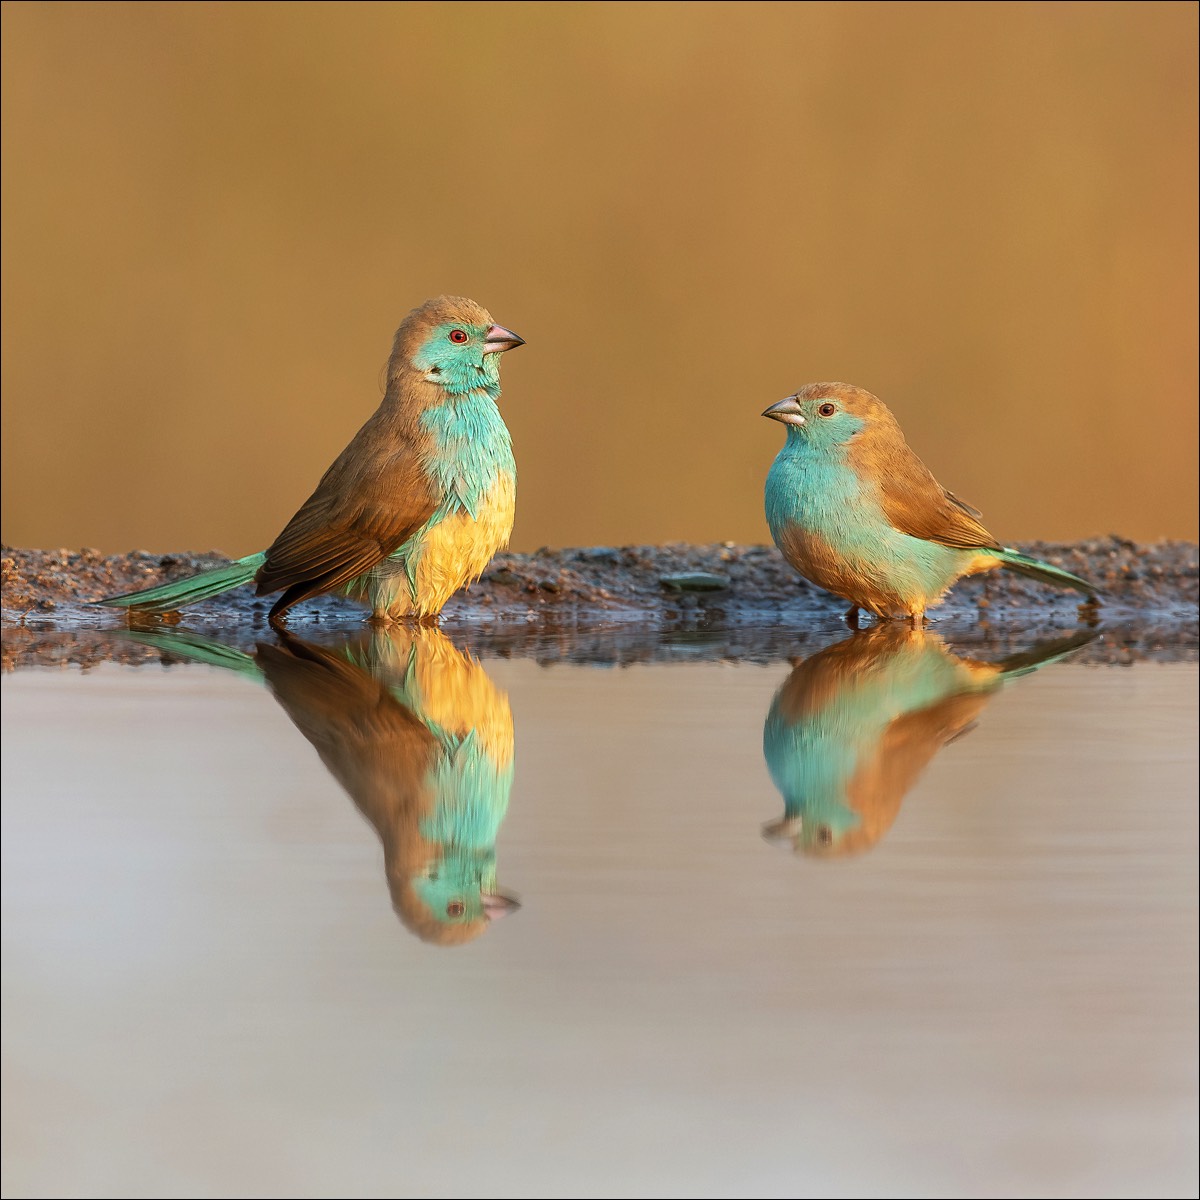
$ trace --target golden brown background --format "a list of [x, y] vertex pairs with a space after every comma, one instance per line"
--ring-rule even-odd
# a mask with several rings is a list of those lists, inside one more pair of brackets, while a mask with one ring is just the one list
[[847, 379], [883, 396], [940, 480], [981, 508], [1001, 538], [1069, 538], [1114, 530], [1138, 538], [1196, 535], [1196, 7], [1193, 3], [964, 4], [5, 4], [3, 8], [3, 537], [14, 544], [252, 551], [266, 545], [375, 403], [394, 325], [430, 293], [468, 293], [530, 342], [506, 359], [504, 401], [521, 469], [516, 547], [661, 540], [766, 540], [760, 485], [783, 431], [757, 413], [807, 380]]

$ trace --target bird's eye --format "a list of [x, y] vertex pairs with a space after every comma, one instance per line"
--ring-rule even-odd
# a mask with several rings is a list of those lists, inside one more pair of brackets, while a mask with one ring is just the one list
[[464, 330], [458, 329], [453, 329], [449, 335], [450, 340], [455, 343], [460, 344], [467, 342], [468, 338], [468, 334]]
[[836, 411], [836, 405], [827, 402], [820, 405], [818, 409], [819, 415], [823, 417], [831, 417]]
[[821, 845], [826, 846], [832, 844], [833, 838], [831, 830], [825, 826], [820, 826], [817, 832], [817, 840]]
[[446, 912], [449, 917], [454, 918], [462, 916], [465, 911], [465, 904], [461, 901], [456, 900], [450, 902], [446, 908]]

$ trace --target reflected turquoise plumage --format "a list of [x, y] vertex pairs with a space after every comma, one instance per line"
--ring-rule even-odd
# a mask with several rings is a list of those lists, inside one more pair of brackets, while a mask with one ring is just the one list
[[495, 843], [507, 810], [513, 779], [513, 724], [508, 702], [476, 660], [462, 653], [435, 629], [377, 631], [333, 649], [287, 637], [278, 644], [260, 644], [252, 655], [185, 631], [129, 634], [164, 651], [265, 680], [275, 697], [381, 837], [393, 904], [404, 923], [425, 941], [455, 945], [480, 935], [493, 920], [517, 906], [497, 885]]
[[1067, 656], [1096, 635], [1092, 631], [1038, 645], [993, 664], [955, 656], [933, 633], [887, 624], [838, 642], [798, 664], [775, 696], [763, 727], [763, 751], [772, 781], [785, 800], [784, 818], [767, 826], [768, 835], [788, 838], [805, 853], [836, 854], [864, 850], [875, 843], [890, 828], [904, 795], [939, 748], [968, 729], [992, 695], [1004, 682]]

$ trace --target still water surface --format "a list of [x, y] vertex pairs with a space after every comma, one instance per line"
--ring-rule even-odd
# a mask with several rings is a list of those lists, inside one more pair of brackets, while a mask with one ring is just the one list
[[1187, 1195], [1196, 1189], [1196, 664], [1078, 665], [1062, 642], [992, 666], [954, 654], [937, 637], [879, 633], [841, 637], [797, 664], [668, 663], [615, 669], [470, 656], [437, 633], [320, 647], [294, 641], [247, 654], [197, 639], [171, 642], [178, 665], [20, 671], [4, 680], [4, 1063], [6, 1195], [31, 1196]]

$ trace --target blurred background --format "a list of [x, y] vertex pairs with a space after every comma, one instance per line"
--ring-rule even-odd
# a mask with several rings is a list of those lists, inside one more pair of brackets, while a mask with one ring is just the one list
[[1196, 5], [1188, 3], [7, 4], [3, 11], [3, 538], [14, 545], [248, 552], [265, 547], [376, 403], [393, 329], [410, 308], [439, 291], [471, 295], [529, 341], [504, 361], [504, 406], [521, 472], [514, 548], [669, 540], [766, 540], [761, 483], [784, 432], [757, 414], [805, 381], [853, 381], [885, 398], [939, 480], [978, 507], [1001, 539], [1067, 539], [1111, 531], [1140, 539], [1197, 536]]

